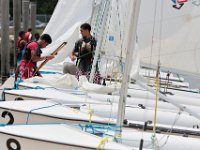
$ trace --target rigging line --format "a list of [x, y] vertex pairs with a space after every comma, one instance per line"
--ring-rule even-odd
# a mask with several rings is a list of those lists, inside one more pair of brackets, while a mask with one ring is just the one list
[[98, 35], [99, 31], [98, 33], [100, 25], [102, 21], [101, 22], [102, 18], [102, 15], [104, 6], [105, 0], [104, 1], [102, 0], [99, 5], [96, 9], [98, 10], [95, 11], [96, 15], [96, 19], [94, 25], [95, 23], [94, 28], [94, 32], [93, 33], [94, 37], [98, 37]]
[[152, 61], [153, 49], [154, 43], [155, 29], [156, 20], [157, 6], [157, 0], [155, 0], [155, 4], [154, 15], [153, 28], [152, 32], [152, 36], [151, 49], [150, 62], [149, 61], [150, 67], [152, 65]]
[[[110, 5], [110, 10], [108, 14], [109, 14], [106, 18], [107, 23], [106, 21], [107, 27], [105, 30], [106, 25], [104, 28], [104, 33], [106, 34], [102, 36], [106, 36], [104, 38], [103, 46], [101, 47], [101, 51], [103, 48], [104, 50], [106, 46], [105, 46], [107, 43], [107, 39], [108, 33], [110, 29], [111, 20], [113, 9], [112, 5]], [[109, 16], [109, 17], [108, 18], [108, 16]], [[105, 33], [105, 31], [106, 31], [106, 32]]]
[[[157, 6], [157, 0], [155, 0], [154, 14], [153, 21], [152, 37], [151, 46], [150, 61], [149, 63], [151, 68], [152, 65], [152, 60], [153, 50], [154, 42], [155, 28], [156, 20]], [[146, 117], [145, 118], [146, 115], [146, 110], [143, 116], [144, 120]], [[150, 84], [150, 78], [149, 77], [147, 81], [149, 82], [146, 84]], [[150, 76], [150, 71], [148, 71], [148, 76]], [[143, 139], [144, 130], [142, 133], [142, 137]], [[145, 103], [146, 105], [148, 101], [146, 101]], [[154, 119], [154, 123], [155, 125], [155, 121]]]
[[60, 105], [62, 105], [60, 103], [56, 103], [48, 106], [45, 106], [37, 108], [34, 108], [29, 111], [26, 119], [26, 123], [27, 125], [30, 117], [30, 114], [34, 111], [41, 110], [42, 109], [46, 109]]
[[97, 35], [99, 27], [99, 23], [101, 19], [102, 15], [101, 17], [101, 13], [100, 13], [103, 8], [103, 2], [105, 1], [102, 0], [99, 5], [96, 9], [98, 9], [98, 12], [95, 11], [96, 15], [96, 19], [94, 25], [95, 23], [94, 28], [94, 32], [93, 32], [95, 37], [97, 37]]
[[[150, 60], [149, 64], [151, 68], [152, 65], [152, 59], [153, 51], [154, 41], [155, 33], [156, 19], [157, 7], [158, 3], [157, 5], [157, 0], [155, 0], [154, 16], [153, 21], [154, 19], [153, 24], [152, 37], [151, 48], [150, 59], [149, 62]], [[147, 79], [147, 84], [150, 84], [150, 79], [151, 78]], [[150, 76], [150, 71], [148, 71], [148, 76]]]
[[167, 136], [167, 137], [164, 143], [160, 146], [158, 147], [160, 148], [164, 147], [167, 143], [170, 136], [170, 134], [172, 131], [175, 125], [180, 117], [180, 116], [182, 112], [182, 111], [180, 108], [179, 111], [176, 116], [174, 121], [171, 127], [167, 132], [168, 133], [165, 133], [169, 135], [163, 135], [163, 137], [161, 137], [159, 141], [158, 142], [158, 143], [161, 142], [162, 139]]
[[123, 45], [124, 39], [123, 41], [121, 28], [122, 24], [121, 26], [120, 15], [119, 11], [120, 13], [119, 5], [119, 0], [117, 0], [117, 10], [118, 20], [120, 32], [120, 44], [121, 42], [120, 47], [121, 48], [120, 55], [120, 60], [121, 68], [121, 72], [123, 72], [123, 66], [122, 62], [123, 64], [122, 60], [123, 54], [122, 56], [123, 52], [122, 54], [123, 49]]
[[112, 102], [110, 99], [106, 99], [110, 101], [109, 102], [111, 106], [110, 111], [109, 118], [108, 127], [110, 123], [111, 122], [113, 110], [113, 106], [114, 96], [112, 98]]
[[159, 49], [158, 54], [158, 60], [160, 60], [160, 57], [162, 45], [162, 35], [163, 21], [163, 13], [164, 5], [164, 1], [161, 1], [161, 14], [160, 25], [159, 38], [159, 47], [158, 51]]
[[96, 5], [96, 0], [93, 0], [92, 5], [92, 14], [90, 20], [90, 25], [92, 22], [94, 17], [94, 13]]

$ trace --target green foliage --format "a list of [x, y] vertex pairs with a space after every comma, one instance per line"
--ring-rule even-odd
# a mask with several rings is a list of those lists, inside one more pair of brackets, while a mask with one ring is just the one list
[[37, 14], [52, 14], [56, 5], [58, 1], [59, 0], [36, 0], [37, 4]]
[[[31, 0], [29, 1], [36, 2], [37, 2], [37, 14], [46, 14], [51, 15], [53, 12], [56, 5], [58, 1], [59, 0]], [[10, 11], [9, 9], [11, 17], [13, 16], [13, 0], [10, 0]]]

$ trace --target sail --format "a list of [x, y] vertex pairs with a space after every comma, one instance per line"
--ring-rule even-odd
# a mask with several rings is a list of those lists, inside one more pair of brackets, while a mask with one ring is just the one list
[[52, 37], [53, 42], [48, 47], [43, 50], [43, 55], [45, 55], [49, 54], [53, 51], [62, 43], [66, 41], [67, 42], [67, 46], [62, 49], [56, 57], [56, 58], [49, 62], [47, 66], [53, 64], [58, 63], [64, 60], [72, 50], [74, 46], [75, 41], [79, 38], [79, 27], [81, 23], [85, 22], [90, 18], [92, 10], [92, 1], [90, 0], [63, 0], [59, 0], [52, 16], [48, 24], [43, 33], [47, 33], [51, 35]]
[[[175, 3], [170, 0], [156, 1], [158, 0], [153, 0], [149, 1], [142, 1], [138, 26], [138, 35], [140, 50], [141, 62], [142, 62], [148, 65], [156, 65], [159, 59], [162, 66], [188, 72], [193, 74], [200, 75], [200, 40], [199, 42], [200, 32], [199, 28], [200, 24], [200, 12], [199, 1], [188, 1], [182, 2], [183, 6], [179, 9], [178, 8], [180, 5], [181, 1]], [[155, 10], [156, 14], [154, 15]]]
[[[93, 4], [91, 0], [84, 1], [78, 0], [79, 1], [65, 0], [60, 0], [57, 5], [52, 17], [45, 30], [44, 33], [49, 33], [53, 39], [53, 43], [48, 47], [44, 49], [43, 55], [50, 54], [50, 52], [54, 50], [64, 41], [68, 42], [67, 46], [61, 51], [58, 54], [55, 59], [51, 60], [45, 67], [53, 65], [61, 62], [68, 56], [69, 52], [73, 49], [75, 41], [80, 37], [79, 30], [80, 24], [84, 22], [89, 22], [89, 19], [92, 15], [92, 34], [97, 38], [98, 42], [100, 38], [103, 38], [101, 47], [100, 51], [101, 57], [100, 69], [102, 74], [103, 74], [109, 70], [113, 72], [121, 72], [122, 64], [125, 60], [125, 56], [126, 50], [124, 47], [126, 40], [126, 27], [129, 11], [128, 7], [129, 7], [130, 0], [123, 0], [125, 1], [117, 0], [112, 0], [108, 15], [106, 17], [106, 28], [104, 28], [100, 31], [102, 15], [104, 15], [100, 13], [104, 11], [104, 2], [107, 1], [102, 1], [96, 0], [94, 10], [92, 11]], [[99, 37], [99, 32], [102, 32], [103, 32], [103, 37]], [[107, 62], [110, 58], [111, 62]], [[112, 69], [115, 68], [116, 70]]]
[[[200, 68], [198, 67], [200, 64], [200, 51], [199, 53], [200, 46], [199, 38], [200, 32], [199, 28], [200, 22], [199, 18], [200, 12], [198, 1], [178, 1], [166, 0], [164, 1], [153, 0], [149, 1], [142, 1], [141, 6], [137, 33], [139, 49], [140, 60], [143, 64], [150, 65], [156, 65], [159, 59], [160, 60], [161, 66], [180, 70], [192, 73], [198, 75], [200, 74]], [[92, 0], [86, 0], [82, 1], [80, 0], [60, 0], [48, 25], [44, 32], [50, 34], [53, 38], [53, 42], [50, 46], [43, 51], [45, 51], [44, 55], [51, 50], [56, 49], [61, 42], [66, 41], [69, 43], [59, 54], [54, 60], [50, 61], [50, 64], [58, 63], [64, 60], [72, 49], [75, 41], [79, 38], [79, 28], [80, 24], [88, 20], [92, 15]], [[130, 12], [128, 11], [130, 0], [112, 0], [107, 18], [106, 27], [101, 31], [104, 32], [102, 45], [100, 51], [101, 57], [100, 70], [106, 74], [106, 72], [120, 72], [125, 61], [126, 48], [125, 47], [127, 39], [127, 19]], [[96, 23], [98, 20], [99, 11], [96, 9], [94, 16], [98, 19], [92, 22], [94, 36], [98, 37], [99, 28], [101, 24]], [[116, 68], [114, 69], [108, 69], [110, 68]]]

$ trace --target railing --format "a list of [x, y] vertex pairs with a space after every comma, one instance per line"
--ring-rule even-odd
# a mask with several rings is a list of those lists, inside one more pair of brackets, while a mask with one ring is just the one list
[[45, 14], [37, 14], [36, 17], [36, 19], [42, 22], [47, 23], [48, 23], [51, 17], [51, 15]]

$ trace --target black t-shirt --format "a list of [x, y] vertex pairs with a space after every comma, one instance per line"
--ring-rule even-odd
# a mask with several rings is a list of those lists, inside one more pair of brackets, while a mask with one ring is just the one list
[[94, 37], [88, 38], [90, 39], [83, 38], [79, 40], [75, 43], [75, 48], [74, 46], [73, 53], [77, 56], [78, 60], [77, 58], [77, 64], [78, 68], [84, 71], [91, 71], [93, 59], [94, 53], [96, 46], [97, 42], [95, 38]]

